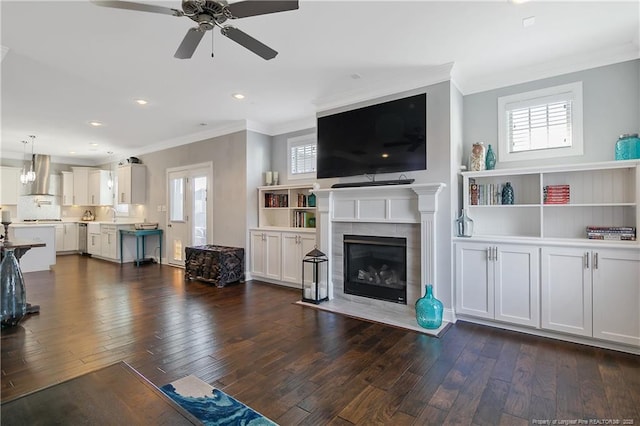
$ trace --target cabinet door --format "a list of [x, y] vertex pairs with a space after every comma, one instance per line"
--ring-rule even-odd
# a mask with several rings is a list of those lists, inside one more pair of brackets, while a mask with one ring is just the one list
[[593, 254], [592, 270], [593, 282], [593, 337], [640, 346], [640, 253], [636, 250], [599, 250]]
[[58, 224], [60, 225], [55, 225], [55, 248], [56, 252], [59, 252], [64, 250], [64, 225], [62, 224]]
[[122, 166], [117, 169], [117, 175], [118, 191], [117, 202], [120, 204], [131, 204], [131, 170], [132, 170], [130, 166]]
[[62, 226], [64, 226], [64, 242], [63, 246], [65, 251], [74, 251], [78, 250], [78, 227], [77, 223], [66, 223]]
[[74, 186], [73, 173], [71, 172], [62, 172], [62, 206], [69, 206], [73, 205], [73, 197], [74, 193], [73, 190]]
[[101, 234], [99, 233], [90, 233], [88, 236], [87, 246], [88, 244], [87, 250], [89, 254], [96, 255], [101, 255]]
[[266, 242], [265, 275], [268, 278], [279, 280], [281, 279], [281, 233], [266, 232]]
[[89, 205], [89, 168], [73, 168], [73, 186], [74, 194], [72, 203], [75, 205]]
[[539, 327], [539, 249], [535, 247], [514, 245], [498, 245], [496, 249], [497, 259], [495, 259], [495, 319], [521, 325]]
[[0, 167], [0, 205], [17, 205], [18, 203], [20, 188], [22, 185], [20, 183], [20, 169], [11, 167]]
[[477, 317], [493, 319], [494, 311], [493, 262], [489, 260], [489, 245], [473, 243], [457, 243], [456, 248], [456, 311], [461, 314], [471, 315]]
[[282, 280], [288, 282], [301, 284], [301, 271], [302, 267], [301, 265], [302, 257], [301, 259], [300, 234], [282, 232]]
[[541, 304], [541, 322], [542, 328], [586, 336], [592, 336], [592, 316], [591, 263], [590, 251], [578, 248], [542, 247]]
[[107, 229], [102, 231], [101, 236], [101, 256], [111, 259], [117, 260], [118, 258], [117, 254], [116, 233], [115, 229], [110, 227]]
[[250, 252], [251, 272], [252, 276], [261, 277], [265, 276], [266, 272], [265, 262], [266, 260], [266, 241], [264, 233], [252, 231], [250, 234], [251, 245]]

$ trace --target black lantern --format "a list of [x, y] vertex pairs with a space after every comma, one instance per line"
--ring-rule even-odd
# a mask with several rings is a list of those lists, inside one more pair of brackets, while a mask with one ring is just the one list
[[[313, 249], [313, 250], [305, 255], [302, 262], [302, 301], [317, 304], [322, 302], [328, 300], [328, 281], [329, 277], [328, 262], [327, 256], [316, 248]], [[305, 280], [305, 268], [308, 264], [312, 270], [312, 276], [310, 281]], [[325, 279], [321, 283], [320, 270], [322, 264], [325, 264]]]

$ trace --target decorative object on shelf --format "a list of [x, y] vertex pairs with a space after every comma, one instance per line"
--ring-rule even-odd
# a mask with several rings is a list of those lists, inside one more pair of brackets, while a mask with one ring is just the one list
[[471, 237], [473, 234], [474, 223], [472, 219], [468, 217], [466, 209], [463, 209], [461, 216], [456, 219], [456, 235], [459, 237]]
[[4, 241], [5, 245], [9, 241], [9, 237], [8, 228], [11, 223], [11, 218], [10, 211], [8, 210], [2, 210], [1, 216], [2, 218], [2, 223], [4, 227]]
[[496, 161], [496, 157], [491, 145], [492, 144], [489, 144], [487, 149], [485, 162], [486, 170], [493, 170], [495, 169]]
[[[315, 248], [304, 256], [302, 263], [302, 301], [317, 304], [322, 302], [328, 300], [328, 281], [329, 273], [327, 256], [315, 247]], [[305, 270], [308, 265], [312, 268], [312, 274], [311, 281], [305, 281]], [[323, 263], [325, 266], [324, 277], [320, 277], [320, 268]]]
[[273, 183], [274, 185], [278, 185], [279, 181], [279, 173], [277, 171], [273, 171]]
[[265, 174], [265, 184], [268, 185], [272, 185], [273, 181], [273, 175], [272, 171], [267, 171]]
[[510, 205], [514, 204], [514, 190], [510, 183], [511, 182], [506, 182], [506, 183], [502, 190], [502, 204], [505, 205]]
[[313, 193], [311, 193], [308, 197], [307, 203], [309, 207], [315, 207], [316, 205], [316, 195]]
[[0, 264], [1, 308], [1, 324], [3, 328], [17, 325], [27, 312], [27, 308], [26, 295], [23, 276], [13, 248], [4, 246], [4, 258]]
[[486, 166], [486, 151], [483, 142], [478, 142], [473, 144], [469, 162], [469, 167], [471, 171], [480, 171], [485, 170]]
[[417, 323], [422, 327], [428, 329], [436, 329], [440, 327], [442, 323], [443, 309], [443, 303], [433, 296], [433, 289], [431, 284], [427, 284], [425, 290], [425, 295], [417, 300], [415, 304], [416, 316]]
[[616, 143], [615, 148], [615, 160], [619, 160], [640, 159], [640, 139], [637, 133], [632, 134], [625, 134], [621, 135]]

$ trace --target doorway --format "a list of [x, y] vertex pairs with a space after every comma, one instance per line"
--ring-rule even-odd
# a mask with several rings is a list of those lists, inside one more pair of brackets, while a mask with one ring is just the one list
[[203, 245], [212, 240], [211, 229], [212, 220], [211, 215], [212, 208], [210, 198], [208, 194], [212, 179], [212, 163], [207, 163], [167, 169], [168, 194], [167, 225], [167, 243], [168, 251], [167, 255], [168, 263], [174, 266], [184, 267], [185, 247]]

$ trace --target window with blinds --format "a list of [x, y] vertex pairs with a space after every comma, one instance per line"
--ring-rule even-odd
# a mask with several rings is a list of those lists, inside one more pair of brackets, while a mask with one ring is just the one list
[[288, 161], [288, 179], [314, 178], [316, 173], [317, 145], [315, 135], [307, 135], [288, 139], [288, 150], [289, 154]]
[[583, 151], [582, 142], [582, 86], [581, 82], [564, 85], [502, 97], [498, 97], [499, 137], [499, 161], [510, 161], [582, 155]]

